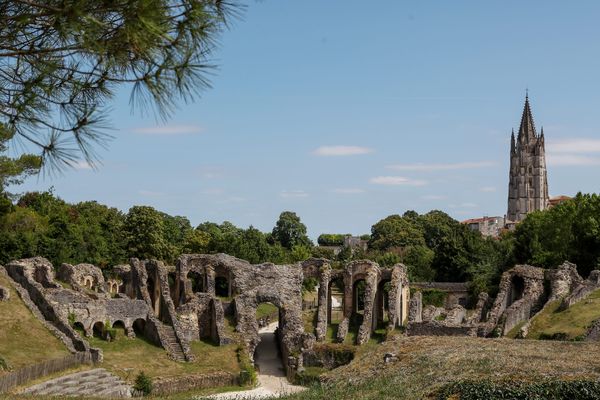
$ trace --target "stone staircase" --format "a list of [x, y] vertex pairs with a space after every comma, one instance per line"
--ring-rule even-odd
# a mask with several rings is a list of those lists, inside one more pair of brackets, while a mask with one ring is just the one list
[[116, 398], [131, 397], [131, 387], [119, 378], [102, 368], [90, 370], [67, 375], [38, 384], [25, 389], [20, 393], [30, 396], [49, 396], [56, 397], [71, 396], [75, 397], [88, 396], [92, 396], [102, 398]]
[[174, 360], [182, 362], [186, 361], [186, 358], [180, 343], [177, 339], [175, 332], [172, 326], [162, 324], [161, 329], [161, 335], [168, 348], [167, 349], [168, 352]]

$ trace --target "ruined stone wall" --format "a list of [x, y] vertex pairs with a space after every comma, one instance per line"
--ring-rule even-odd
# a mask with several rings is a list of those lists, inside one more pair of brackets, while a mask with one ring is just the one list
[[106, 285], [102, 272], [99, 268], [91, 264], [83, 264], [73, 265], [64, 263], [57, 269], [57, 279], [58, 279], [71, 285], [73, 289], [77, 291], [90, 290], [94, 290], [101, 293], [107, 292]]
[[477, 327], [474, 325], [447, 325], [442, 322], [433, 320], [434, 321], [420, 322], [410, 322], [408, 323], [406, 332], [408, 336], [477, 336]]

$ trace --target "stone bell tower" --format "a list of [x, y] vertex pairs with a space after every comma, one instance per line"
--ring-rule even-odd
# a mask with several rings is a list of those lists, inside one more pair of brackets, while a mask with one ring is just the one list
[[538, 210], [543, 210], [549, 207], [549, 201], [545, 155], [545, 141], [542, 127], [541, 134], [537, 135], [530, 107], [528, 95], [526, 95], [525, 103], [517, 138], [515, 139], [514, 129], [511, 138], [509, 183], [507, 220], [514, 222], [522, 221], [528, 213]]

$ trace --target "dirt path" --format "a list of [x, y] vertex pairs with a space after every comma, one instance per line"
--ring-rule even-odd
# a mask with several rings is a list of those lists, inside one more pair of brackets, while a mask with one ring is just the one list
[[274, 332], [279, 322], [274, 322], [259, 331], [261, 337], [261, 341], [257, 348], [255, 360], [259, 367], [260, 372], [258, 376], [259, 386], [252, 390], [224, 393], [214, 395], [207, 397], [213, 399], [228, 399], [232, 400], [251, 399], [258, 399], [278, 397], [282, 395], [305, 390], [305, 387], [292, 385], [287, 380], [281, 361], [279, 357]]

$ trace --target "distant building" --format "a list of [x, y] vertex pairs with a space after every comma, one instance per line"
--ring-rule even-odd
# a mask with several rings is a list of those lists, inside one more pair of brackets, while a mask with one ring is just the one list
[[536, 131], [529, 103], [528, 96], [526, 96], [525, 103], [517, 139], [515, 140], [514, 129], [511, 138], [508, 200], [507, 223], [518, 222], [522, 221], [529, 212], [547, 209], [550, 204], [548, 192], [547, 174], [545, 158], [545, 140], [543, 131], [538, 135]]
[[505, 225], [505, 218], [496, 216], [490, 217], [484, 216], [486, 217], [465, 220], [461, 223], [468, 226], [471, 230], [480, 232], [484, 236], [495, 237], [499, 237], [500, 233]]
[[564, 202], [572, 199], [572, 197], [564, 195], [560, 195], [562, 196], [555, 196], [550, 198], [549, 201], [549, 206], [552, 207], [553, 207], [560, 204]]

